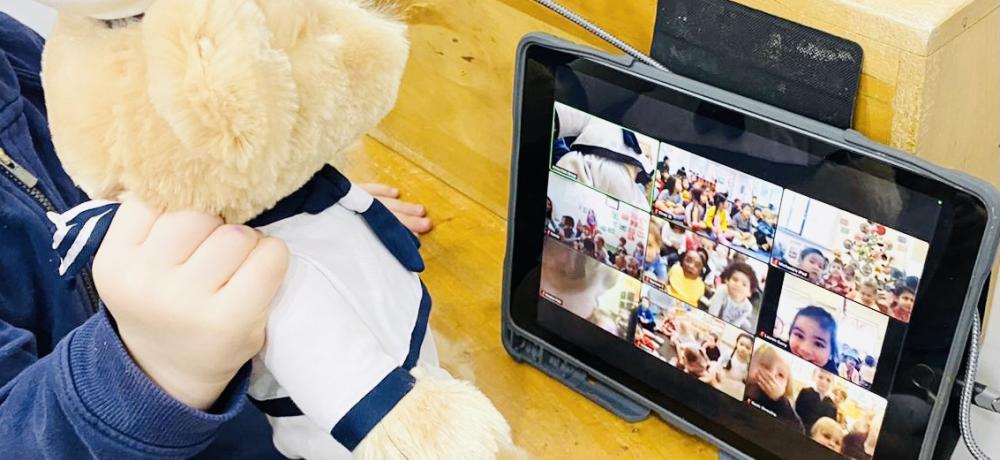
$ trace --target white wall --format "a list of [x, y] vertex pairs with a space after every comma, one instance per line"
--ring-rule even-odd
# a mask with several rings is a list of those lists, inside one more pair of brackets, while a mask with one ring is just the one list
[[[1000, 388], [1000, 296], [998, 296], [992, 307], [993, 312], [987, 329], [990, 333], [986, 339], [983, 350], [983, 357], [979, 372], [978, 380], [987, 384], [994, 388]], [[43, 35], [47, 35], [51, 29], [54, 21], [54, 13], [51, 9], [28, 0], [2, 0], [0, 4], [0, 10], [14, 17], [37, 30]], [[988, 414], [983, 411], [974, 409], [973, 413], [975, 430], [978, 435], [978, 440], [988, 453], [995, 457], [1000, 457], [1000, 436], [990, 435], [1000, 432], [1000, 415]], [[972, 458], [961, 444], [952, 460], [968, 460]]]
[[47, 36], [51, 30], [55, 19], [55, 13], [51, 8], [41, 5], [30, 0], [0, 0], [0, 11], [1, 11], [15, 18], [39, 32], [42, 36]]

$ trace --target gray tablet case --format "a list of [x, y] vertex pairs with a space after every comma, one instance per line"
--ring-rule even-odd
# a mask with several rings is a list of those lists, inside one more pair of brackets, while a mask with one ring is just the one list
[[[525, 36], [519, 44], [516, 62], [513, 111], [514, 125], [511, 176], [511, 196], [516, 190], [520, 137], [518, 130], [524, 81], [524, 60], [527, 49], [532, 46], [540, 46], [576, 55], [606, 64], [627, 73], [664, 84], [698, 96], [730, 109], [770, 120], [793, 130], [822, 138], [829, 142], [855, 150], [892, 165], [934, 178], [980, 199], [985, 203], [988, 214], [988, 223], [964, 300], [959, 322], [959, 331], [951, 341], [949, 358], [936, 395], [950, 395], [965, 351], [972, 315], [979, 302], [1000, 242], [1000, 197], [992, 185], [963, 173], [938, 167], [916, 157], [875, 142], [852, 130], [841, 129], [732, 93], [674, 74], [658, 70], [628, 56], [610, 54], [541, 33], [533, 33]], [[750, 457], [696, 426], [652, 402], [605, 375], [590, 368], [570, 355], [513, 324], [510, 312], [510, 269], [516, 206], [515, 200], [511, 199], [509, 205], [507, 254], [505, 262], [502, 307], [502, 340], [507, 351], [515, 360], [532, 365], [628, 421], [639, 421], [654, 413], [675, 427], [713, 443], [720, 449], [720, 456], [746, 460]], [[947, 411], [950, 397], [938, 398], [933, 408], [920, 451], [922, 459], [929, 459], [934, 450], [941, 424]]]

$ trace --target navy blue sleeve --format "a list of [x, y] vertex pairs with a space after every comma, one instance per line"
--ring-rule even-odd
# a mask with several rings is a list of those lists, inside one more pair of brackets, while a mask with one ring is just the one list
[[74, 458], [188, 458], [204, 450], [214, 438], [221, 425], [236, 416], [243, 406], [250, 366], [245, 366], [210, 412], [192, 409], [167, 395], [134, 364], [120, 340], [108, 314], [103, 310], [66, 336], [50, 354], [38, 360], [34, 352], [34, 340], [30, 333], [0, 321], [0, 379], [0, 436], [0, 452], [34, 454], [51, 452]]

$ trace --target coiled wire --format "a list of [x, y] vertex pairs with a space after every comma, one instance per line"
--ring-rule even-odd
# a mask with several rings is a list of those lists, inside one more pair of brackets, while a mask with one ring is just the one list
[[539, 3], [576, 24], [592, 33], [613, 46], [621, 50], [628, 55], [648, 65], [663, 71], [669, 71], [666, 67], [603, 29], [554, 1], [550, 0], [535, 0]]
[[980, 448], [972, 431], [971, 408], [979, 357], [979, 345], [980, 319], [978, 310], [975, 310], [973, 315], [969, 341], [968, 360], [965, 375], [965, 382], [961, 391], [959, 418], [960, 432], [966, 446], [973, 457], [977, 460], [991, 460], [989, 456]]

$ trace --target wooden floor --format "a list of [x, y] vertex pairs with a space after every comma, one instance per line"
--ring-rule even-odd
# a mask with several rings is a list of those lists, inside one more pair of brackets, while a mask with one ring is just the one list
[[453, 373], [470, 378], [491, 398], [511, 424], [516, 442], [538, 459], [708, 459], [717, 457], [715, 449], [703, 441], [683, 433], [654, 418], [635, 424], [625, 422], [530, 366], [516, 363], [505, 352], [500, 339], [500, 313], [502, 270], [505, 247], [506, 222], [501, 217], [377, 141], [366, 139], [360, 148], [337, 161], [336, 165], [355, 182], [379, 181], [398, 186], [409, 200], [422, 203], [427, 207], [436, 225], [432, 232], [422, 238], [422, 252], [428, 268], [423, 277], [434, 299], [431, 325], [440, 342], [445, 341], [441, 359]]

